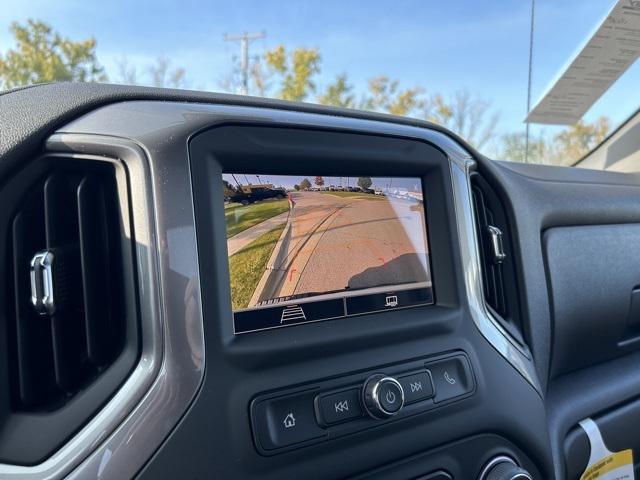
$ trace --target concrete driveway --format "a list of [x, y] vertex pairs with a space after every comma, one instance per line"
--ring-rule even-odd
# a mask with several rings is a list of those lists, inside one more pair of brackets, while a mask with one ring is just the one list
[[286, 271], [274, 297], [281, 297], [305, 293], [367, 288], [377, 286], [430, 281], [427, 264], [427, 249], [425, 237], [425, 223], [423, 205], [419, 203], [386, 197], [368, 198], [367, 194], [356, 198], [313, 192], [299, 192], [293, 195], [295, 206], [292, 212], [291, 238], [286, 256], [278, 268]]

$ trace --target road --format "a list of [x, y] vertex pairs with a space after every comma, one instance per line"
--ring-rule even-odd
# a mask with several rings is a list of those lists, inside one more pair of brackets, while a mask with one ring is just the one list
[[342, 197], [316, 192], [297, 192], [293, 197], [295, 204], [292, 213], [291, 237], [286, 258], [278, 268], [286, 270], [286, 274], [274, 297], [279, 297], [312, 292], [325, 292], [346, 289], [357, 289], [386, 285], [429, 281], [423, 207], [420, 203], [386, 197]]

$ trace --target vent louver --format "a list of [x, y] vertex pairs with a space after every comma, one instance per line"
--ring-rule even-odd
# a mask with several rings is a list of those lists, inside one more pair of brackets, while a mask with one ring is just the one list
[[126, 340], [126, 318], [123, 279], [122, 230], [114, 171], [107, 166], [82, 169], [74, 168], [56, 168], [30, 187], [28, 195], [20, 204], [11, 221], [9, 242], [10, 262], [9, 283], [13, 285], [13, 315], [9, 316], [10, 359], [12, 378], [12, 398], [16, 411], [50, 411], [59, 408], [100, 375], [122, 351]]
[[495, 317], [501, 324], [519, 343], [523, 343], [519, 309], [518, 292], [509, 224], [502, 204], [494, 191], [481, 175], [474, 173], [471, 177], [472, 196], [474, 205], [475, 225], [478, 240], [484, 296], [486, 305], [493, 311]]

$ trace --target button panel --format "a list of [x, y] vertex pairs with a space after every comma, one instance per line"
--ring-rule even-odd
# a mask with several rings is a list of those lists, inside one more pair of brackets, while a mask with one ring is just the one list
[[[303, 389], [286, 390], [256, 397], [251, 404], [251, 419], [257, 450], [264, 455], [271, 455], [334, 438], [421, 413], [440, 406], [450, 401], [458, 401], [473, 393], [475, 385], [472, 369], [466, 354], [461, 352], [427, 359], [392, 365], [374, 370], [316, 382]], [[365, 414], [364, 401], [370, 379], [389, 379], [379, 384], [375, 392], [380, 405], [384, 411], [393, 413], [384, 416]]]

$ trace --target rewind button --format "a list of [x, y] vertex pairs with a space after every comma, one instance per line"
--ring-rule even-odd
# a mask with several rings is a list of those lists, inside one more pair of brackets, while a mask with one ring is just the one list
[[319, 418], [320, 424], [329, 425], [363, 416], [363, 412], [360, 403], [360, 389], [354, 388], [349, 390], [318, 396], [316, 399], [316, 408]]

